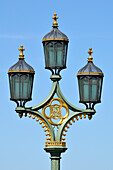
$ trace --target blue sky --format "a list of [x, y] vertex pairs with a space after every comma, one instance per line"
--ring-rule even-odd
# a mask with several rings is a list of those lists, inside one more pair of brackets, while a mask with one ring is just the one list
[[10, 0], [11, 1], [5, 0], [0, 2], [0, 20], [1, 24], [0, 29], [0, 54], [1, 58], [0, 71], [0, 93], [1, 99], [0, 106], [1, 104], [0, 123], [0, 170], [32, 170], [43, 169], [50, 170], [50, 155], [43, 150], [46, 138], [42, 128], [38, 123], [28, 118], [24, 118], [20, 119], [15, 111], [16, 104], [10, 101], [8, 78], [7, 74], [9, 67], [16, 63], [18, 60], [19, 53], [18, 49], [22, 43], [25, 49], [24, 55], [25, 53], [26, 62], [30, 64], [36, 71], [33, 91], [33, 100], [26, 105], [29, 106], [33, 106], [40, 103], [47, 96], [51, 89], [53, 83], [49, 80], [51, 73], [44, 68], [44, 57], [42, 43], [43, 36], [51, 30], [53, 21], [52, 18], [55, 11], [59, 17], [58, 21], [59, 29], [69, 37], [69, 43], [67, 65], [67, 69], [62, 71], [61, 72], [62, 79], [60, 83], [60, 86], [65, 97], [74, 105], [81, 108], [86, 108], [79, 101], [78, 87], [76, 75], [79, 69], [83, 67], [87, 63], [88, 53], [87, 53], [90, 46], [92, 47], [93, 51], [94, 64], [101, 68], [105, 75], [104, 79], [102, 95], [102, 103], [95, 106], [96, 113], [92, 120], [84, 119], [72, 125], [67, 134], [66, 138], [68, 150], [62, 156], [61, 165], [61, 169], [80, 170], [113, 170], [113, 111], [112, 107], [113, 101], [113, 90], [112, 86], [113, 82], [113, 21], [113, 1], [111, 0], [86, 1], [80, 0], [59, 0], [55, 1], [49, 0], [22, 0], [18, 1]]

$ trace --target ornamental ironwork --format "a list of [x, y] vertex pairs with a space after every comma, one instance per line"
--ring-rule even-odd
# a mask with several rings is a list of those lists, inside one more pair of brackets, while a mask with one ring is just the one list
[[[49, 104], [48, 104], [45, 106], [44, 107], [42, 111], [42, 113], [44, 116], [50, 123], [51, 124], [55, 126], [61, 125], [65, 119], [69, 116], [69, 110], [67, 105], [65, 104], [67, 103], [62, 102], [64, 101], [59, 98], [54, 98], [50, 100]], [[62, 108], [64, 108], [66, 112], [65, 116], [62, 116], [62, 112], [61, 114]], [[49, 115], [47, 115], [46, 109], [48, 108], [49, 106]], [[57, 123], [56, 121], [57, 119]], [[60, 104], [57, 104], [58, 103]]]

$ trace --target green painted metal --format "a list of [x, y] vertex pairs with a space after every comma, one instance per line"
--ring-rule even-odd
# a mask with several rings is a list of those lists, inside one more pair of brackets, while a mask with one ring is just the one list
[[[59, 141], [61, 141], [61, 137], [63, 136], [61, 136], [64, 128], [69, 121], [73, 119], [72, 118], [76, 117], [74, 116], [79, 116], [79, 115], [87, 112], [72, 112], [62, 125], [60, 126], [57, 132], [56, 139], [54, 140]], [[88, 110], [87, 113], [89, 112], [90, 114], [90, 110]]]
[[[46, 99], [41, 103], [40, 104], [30, 108], [18, 107], [16, 108], [16, 112], [21, 113], [27, 112], [31, 113], [40, 117], [47, 123], [48, 127], [49, 128], [51, 133], [52, 141], [61, 141], [61, 135], [64, 127], [68, 122], [70, 120], [74, 117], [80, 114], [84, 113], [92, 115], [95, 114], [95, 110], [87, 109], [81, 109], [74, 106], [70, 103], [67, 100], [63, 95], [60, 89], [58, 81], [59, 81], [59, 77], [57, 76], [52, 77], [54, 78], [53, 85], [51, 91]], [[67, 105], [69, 109], [73, 111], [65, 121], [59, 128], [57, 132], [56, 138], [55, 139], [55, 134], [51, 124], [48, 121], [38, 110], [42, 108], [52, 99], [55, 94], [55, 92], [58, 96], [58, 97], [62, 99]]]
[[53, 75], [49, 78], [54, 82], [56, 81], [57, 82], [61, 80], [63, 78], [59, 75]]
[[[18, 107], [16, 108], [16, 112], [22, 114], [26, 112], [30, 113], [39, 117], [46, 123], [50, 131], [51, 135], [52, 141], [61, 141], [62, 135], [62, 131], [63, 133], [64, 128], [69, 122], [73, 118], [78, 115], [85, 113], [88, 115], [92, 115], [95, 114], [95, 110], [91, 109], [81, 109], [76, 107], [69, 102], [67, 100], [63, 95], [60, 89], [59, 85], [59, 81], [61, 78], [61, 76], [55, 75], [54, 75], [49, 78], [53, 81], [53, 85], [51, 90], [47, 98], [41, 103], [37, 105], [30, 108]], [[42, 109], [54, 96], [56, 92], [57, 96], [65, 102], [70, 110], [73, 111], [64, 122], [64, 123], [59, 126], [56, 136], [54, 130], [52, 126], [44, 116], [38, 110]], [[62, 146], [46, 146], [44, 149], [45, 151], [50, 153], [51, 157], [50, 156], [51, 162], [51, 170], [60, 170], [60, 162], [61, 156], [60, 158], [61, 153], [65, 152], [67, 149], [66, 147]]]
[[38, 110], [44, 107], [48, 102], [49, 101], [51, 100], [56, 92], [57, 82], [55, 82], [57, 81], [53, 82], [53, 85], [51, 90], [47, 98], [41, 103], [37, 105], [32, 107], [31, 110]]
[[59, 84], [57, 81], [57, 92], [56, 92], [59, 98], [61, 98], [67, 105], [69, 109], [75, 112], [79, 112], [77, 111], [82, 112], [89, 112], [89, 110], [90, 110], [90, 113], [94, 113], [95, 111], [90, 109], [82, 109], [76, 107], [69, 102], [67, 100], [63, 95], [60, 89]]
[[51, 170], [60, 170], [60, 162], [61, 156], [60, 158], [61, 153], [65, 152], [67, 149], [66, 147], [60, 146], [50, 146], [43, 149], [45, 150], [45, 151], [50, 153], [51, 157], [50, 156], [51, 162]]

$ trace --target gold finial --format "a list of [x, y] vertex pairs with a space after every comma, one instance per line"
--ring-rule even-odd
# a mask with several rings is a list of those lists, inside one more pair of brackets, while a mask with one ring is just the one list
[[19, 49], [20, 52], [19, 59], [24, 59], [25, 58], [23, 54], [23, 50], [24, 51], [26, 50], [22, 47], [24, 46], [22, 44]]
[[91, 56], [93, 52], [91, 47], [90, 47], [88, 52], [89, 54], [88, 60], [86, 61], [93, 61], [93, 60], [92, 56]]
[[56, 21], [58, 18], [56, 13], [54, 13], [54, 17], [51, 18], [54, 19], [53, 27], [58, 27], [58, 25]]

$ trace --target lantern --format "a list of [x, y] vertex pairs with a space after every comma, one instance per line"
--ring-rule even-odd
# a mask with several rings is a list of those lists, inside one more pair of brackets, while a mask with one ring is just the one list
[[32, 91], [33, 85], [34, 74], [35, 72], [33, 68], [25, 62], [23, 52], [26, 49], [23, 49], [23, 45], [20, 46], [22, 47], [18, 50], [20, 51], [19, 60], [16, 64], [11, 67], [10, 68], [8, 72], [9, 77], [10, 91], [10, 96], [11, 96], [10, 100], [12, 100], [18, 103], [19, 104], [18, 102], [20, 101], [20, 103], [21, 107], [23, 102], [25, 104], [26, 102], [31, 100]]
[[101, 69], [100, 69], [93, 64], [93, 59], [91, 55], [93, 52], [91, 47], [90, 47], [88, 52], [89, 54], [88, 62], [86, 66], [85, 66], [81, 69], [79, 71], [77, 75], [78, 79], [79, 90], [80, 102], [83, 103], [88, 106], [87, 104], [89, 104], [89, 108], [93, 108], [96, 103], [100, 103], [101, 101], [101, 97], [102, 87], [103, 77], [104, 75]]
[[57, 16], [56, 18], [56, 13], [54, 13], [54, 15], [53, 20], [54, 18], [53, 29], [48, 34], [43, 37], [42, 41], [44, 49], [45, 61], [45, 68], [51, 70], [53, 74], [59, 74], [59, 73], [61, 70], [66, 68], [66, 64], [67, 54], [68, 44], [69, 40], [67, 36], [61, 32], [58, 28], [58, 25], [56, 21], [58, 18]]

